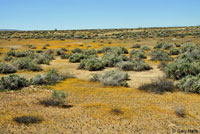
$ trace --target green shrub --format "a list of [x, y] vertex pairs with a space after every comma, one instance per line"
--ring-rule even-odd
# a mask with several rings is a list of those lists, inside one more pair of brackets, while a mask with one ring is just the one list
[[59, 91], [53, 90], [51, 97], [51, 98], [40, 101], [40, 103], [46, 106], [62, 106], [65, 102], [67, 95], [65, 92], [61, 91]]
[[73, 53], [82, 53], [82, 50], [80, 48], [76, 48], [71, 51]]
[[61, 50], [63, 49], [60, 49], [56, 50], [56, 55], [59, 56], [65, 54], [65, 51]]
[[[133, 53], [133, 56], [135, 59], [146, 59], [147, 57], [144, 52], [145, 51], [137, 50], [139, 51], [137, 51], [132, 52], [131, 50], [131, 54]], [[131, 56], [129, 56], [131, 57], [133, 57]]]
[[186, 52], [190, 52], [196, 49], [198, 49], [199, 51], [200, 47], [196, 45], [193, 43], [184, 43], [186, 44], [182, 44], [180, 49], [181, 49], [182, 54], [183, 53]]
[[70, 59], [68, 58], [72, 55], [68, 54], [62, 54], [61, 57], [61, 59]]
[[163, 48], [164, 43], [162, 42], [157, 42], [157, 43], [154, 47], [154, 49], [158, 49]]
[[188, 57], [189, 58], [180, 58], [176, 59], [173, 63], [169, 64], [165, 67], [165, 73], [166, 73], [168, 77], [178, 80], [183, 78], [184, 77], [188, 75], [194, 75], [194, 76], [200, 73], [200, 63], [195, 61], [192, 59]]
[[125, 55], [119, 55], [115, 53], [109, 52], [107, 52], [107, 54], [106, 52], [102, 58], [102, 62], [105, 67], [112, 67], [116, 66], [117, 63], [124, 61], [128, 61], [130, 59]]
[[102, 63], [99, 59], [95, 58], [88, 58], [90, 59], [85, 59], [80, 62], [82, 63], [80, 63], [78, 68], [81, 69], [85, 69], [91, 71], [96, 71], [104, 69], [104, 67]]
[[119, 62], [117, 65], [117, 66], [120, 70], [127, 71], [138, 71], [149, 70], [153, 68], [146, 63], [140, 60], [135, 60], [137, 61], [124, 61], [126, 62], [122, 61], [124, 62]]
[[105, 47], [101, 50], [99, 50], [99, 53], [103, 53], [112, 52], [118, 54], [118, 55], [123, 54], [128, 54], [128, 50], [124, 47]]
[[169, 80], [164, 77], [162, 78], [158, 78], [158, 80], [155, 80], [148, 84], [144, 84], [138, 88], [141, 90], [146, 91], [150, 91], [155, 93], [159, 93], [161, 94], [165, 92], [172, 92], [175, 88], [173, 82]]
[[79, 62], [85, 58], [86, 56], [86, 55], [79, 53], [74, 53], [76, 54], [72, 54], [69, 58], [69, 62], [75, 63]]
[[93, 81], [97, 81], [101, 82], [104, 86], [123, 86], [127, 87], [128, 85], [129, 84], [125, 81], [127, 81], [129, 77], [127, 73], [123, 72], [121, 72], [116, 70], [114, 71], [107, 71], [102, 74], [97, 74], [93, 75], [92, 81], [93, 79]]
[[85, 55], [96, 55], [97, 53], [95, 49], [91, 49], [89, 50], [87, 49], [81, 52]]
[[163, 48], [163, 49], [168, 50], [171, 48], [173, 48], [173, 44], [168, 43], [164, 43]]
[[169, 55], [178, 55], [180, 53], [179, 49], [173, 48], [172, 47], [169, 51]]
[[146, 45], [144, 46], [142, 46], [141, 49], [143, 51], [149, 51], [150, 49], [150, 47]]
[[152, 62], [153, 61], [170, 61], [173, 59], [167, 54], [169, 53], [167, 53], [162, 50], [154, 50], [150, 52]]
[[51, 69], [50, 71], [43, 75], [39, 75], [41, 74], [35, 76], [35, 77], [30, 80], [31, 84], [36, 85], [49, 85], [54, 84], [62, 80], [66, 79], [67, 76], [66, 75], [62, 75], [58, 73], [55, 69]]
[[15, 73], [17, 71], [15, 67], [4, 62], [2, 63], [0, 63], [0, 73], [6, 74], [11, 73]]
[[177, 87], [186, 92], [188, 92], [199, 93], [200, 95], [200, 72], [199, 74], [195, 76], [189, 75], [178, 81], [176, 85], [177, 85]]
[[24, 57], [26, 58], [20, 58], [13, 61], [12, 60], [12, 64], [18, 68], [19, 69], [26, 69], [32, 71], [38, 71], [42, 70], [40, 66], [36, 63], [31, 60], [33, 59], [28, 58]]
[[10, 75], [7, 77], [1, 77], [0, 80], [0, 91], [7, 90], [16, 90], [21, 88], [24, 87], [28, 86], [29, 83], [28, 82], [25, 78], [21, 77], [20, 77], [17, 75]]

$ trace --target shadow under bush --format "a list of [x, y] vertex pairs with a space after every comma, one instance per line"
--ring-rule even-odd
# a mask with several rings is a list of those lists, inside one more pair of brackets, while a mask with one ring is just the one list
[[150, 91], [152, 92], [161, 94], [165, 92], [170, 92], [174, 91], [175, 87], [173, 82], [172, 81], [167, 79], [168, 78], [162, 77], [164, 78], [158, 78], [157, 80], [151, 81], [153, 82], [146, 84], [144, 84], [138, 88], [141, 90], [146, 91]]

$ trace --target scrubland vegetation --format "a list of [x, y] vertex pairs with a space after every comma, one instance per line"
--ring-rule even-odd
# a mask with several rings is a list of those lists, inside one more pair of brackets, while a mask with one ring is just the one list
[[200, 96], [200, 27], [181, 27], [179, 28], [121, 29], [97, 30], [51, 31], [1, 31], [0, 34], [0, 76], [0, 96], [1, 100], [0, 115], [0, 133], [35, 133], [39, 131], [43, 133], [49, 132], [54, 133], [65, 133], [66, 131], [70, 133], [153, 133], [170, 133], [172, 128], [181, 129], [189, 129], [195, 128], [200, 130], [199, 126], [200, 122], [199, 104]]

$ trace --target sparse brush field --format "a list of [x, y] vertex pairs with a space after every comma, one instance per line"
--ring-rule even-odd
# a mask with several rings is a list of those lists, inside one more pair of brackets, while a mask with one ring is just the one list
[[180, 28], [167, 28], [129, 29], [66, 31], [10, 31], [0, 32], [0, 134], [26, 134], [30, 133], [37, 134], [55, 134], [59, 133], [70, 134], [74, 133], [80, 134], [159, 134], [172, 133], [172, 130], [192, 130], [200, 132], [200, 27], [182, 27]]

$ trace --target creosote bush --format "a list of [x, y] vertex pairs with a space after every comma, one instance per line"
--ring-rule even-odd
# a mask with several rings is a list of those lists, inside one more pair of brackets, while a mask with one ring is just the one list
[[146, 91], [150, 91], [152, 92], [161, 94], [165, 92], [172, 92], [175, 88], [175, 87], [172, 81], [169, 80], [164, 77], [160, 78], [156, 79], [158, 80], [151, 81], [153, 82], [146, 84], [144, 84], [138, 88], [141, 90]]
[[15, 73], [17, 71], [15, 67], [4, 62], [2, 63], [0, 63], [0, 73], [7, 74], [11, 73]]
[[7, 90], [15, 90], [25, 87], [29, 85], [29, 82], [24, 78], [17, 75], [10, 75], [7, 77], [1, 77], [0, 80], [0, 91]]
[[128, 79], [129, 78], [128, 73], [123, 72], [115, 70], [111, 70], [113, 71], [107, 71], [102, 74], [94, 74], [92, 80], [93, 81], [97, 81], [101, 82], [104, 86], [123, 86], [128, 87], [128, 83], [126, 82]]

